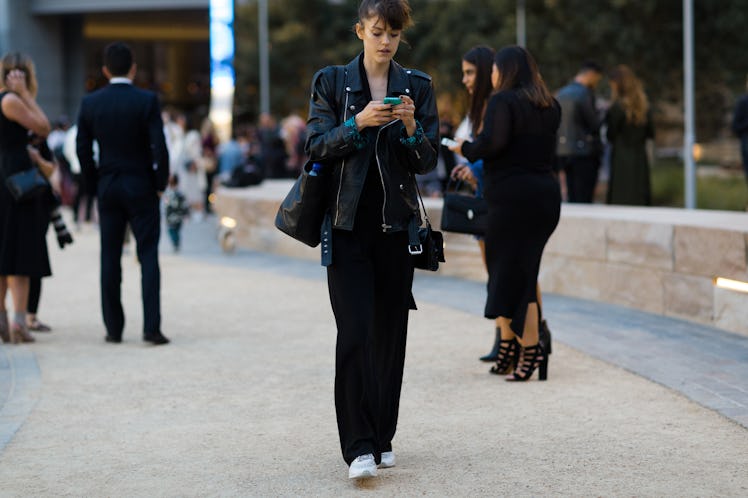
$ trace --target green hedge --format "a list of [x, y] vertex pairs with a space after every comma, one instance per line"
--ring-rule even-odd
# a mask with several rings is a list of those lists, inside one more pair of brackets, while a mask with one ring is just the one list
[[[696, 200], [698, 209], [707, 209], [745, 211], [748, 206], [748, 188], [745, 178], [741, 173], [729, 174], [707, 174], [709, 166], [702, 166], [698, 168], [704, 172], [697, 176], [697, 187]], [[678, 207], [684, 207], [684, 169], [682, 161], [675, 159], [658, 159], [653, 166], [651, 175], [652, 187], [653, 205], [657, 206]]]

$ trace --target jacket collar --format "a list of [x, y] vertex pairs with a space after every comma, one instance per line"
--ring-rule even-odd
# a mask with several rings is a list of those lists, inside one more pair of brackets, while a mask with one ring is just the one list
[[[391, 96], [406, 95], [411, 95], [409, 71], [405, 69], [392, 59], [390, 65], [388, 88], [387, 94]], [[363, 92], [363, 87], [362, 79], [366, 75], [362, 75], [359, 66], [359, 59], [364, 56], [362, 52], [346, 65], [347, 78], [346, 81], [346, 90], [352, 92]]]

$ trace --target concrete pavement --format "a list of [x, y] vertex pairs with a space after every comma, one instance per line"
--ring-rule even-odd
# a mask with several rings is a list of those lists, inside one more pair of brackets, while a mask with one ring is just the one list
[[164, 333], [174, 341], [166, 347], [145, 346], [140, 339], [139, 270], [131, 254], [124, 258], [123, 295], [127, 319], [124, 344], [104, 344], [98, 301], [98, 238], [92, 229], [79, 234], [73, 247], [52, 251], [54, 277], [45, 281], [40, 316], [56, 328], [29, 346], [1, 346], [0, 374], [0, 496], [353, 496], [363, 492], [375, 496], [748, 496], [748, 432], [745, 425], [747, 339], [669, 319], [557, 296], [546, 296], [546, 314], [556, 339], [547, 382], [512, 384], [487, 374], [487, 366], [476, 361], [491, 342], [491, 324], [480, 316], [482, 285], [419, 274], [414, 291], [420, 310], [412, 313], [399, 428], [394, 443], [399, 465], [364, 483], [350, 482], [339, 452], [332, 395], [335, 331], [322, 268], [313, 263], [248, 252], [227, 256], [218, 251], [210, 222], [186, 226], [184, 253], [174, 256], [164, 244], [162, 261]]

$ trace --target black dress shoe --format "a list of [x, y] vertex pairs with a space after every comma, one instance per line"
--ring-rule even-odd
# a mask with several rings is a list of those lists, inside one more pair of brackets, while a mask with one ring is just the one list
[[160, 332], [155, 333], [144, 337], [144, 341], [150, 343], [154, 345], [162, 345], [167, 344], [171, 341]]
[[110, 343], [120, 343], [122, 342], [122, 338], [120, 337], [116, 337], [108, 335], [106, 335], [105, 340], [105, 342]]

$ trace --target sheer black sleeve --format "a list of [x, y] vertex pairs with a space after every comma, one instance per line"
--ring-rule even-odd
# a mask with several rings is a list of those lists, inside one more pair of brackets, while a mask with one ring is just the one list
[[499, 155], [509, 142], [512, 131], [512, 115], [506, 98], [501, 94], [496, 94], [489, 100], [484, 118], [482, 131], [476, 138], [474, 142], [464, 142], [460, 153], [471, 162], [481, 159], [489, 160]]

